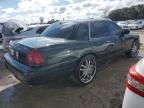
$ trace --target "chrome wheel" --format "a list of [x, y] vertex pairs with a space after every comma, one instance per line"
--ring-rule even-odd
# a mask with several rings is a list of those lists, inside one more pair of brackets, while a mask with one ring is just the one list
[[96, 64], [95, 57], [89, 57], [91, 58], [87, 58], [80, 64], [79, 73], [79, 77], [80, 81], [84, 83], [88, 83], [92, 81], [95, 76], [96, 72]]

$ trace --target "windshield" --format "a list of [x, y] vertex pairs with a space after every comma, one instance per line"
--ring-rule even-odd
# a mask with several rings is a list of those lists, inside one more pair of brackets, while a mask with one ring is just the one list
[[44, 31], [42, 34], [44, 36], [54, 38], [67, 38], [71, 36], [74, 28], [74, 25], [69, 23], [63, 23], [65, 22], [61, 23], [63, 22], [58, 22], [56, 23], [55, 23], [51, 25], [45, 30]]

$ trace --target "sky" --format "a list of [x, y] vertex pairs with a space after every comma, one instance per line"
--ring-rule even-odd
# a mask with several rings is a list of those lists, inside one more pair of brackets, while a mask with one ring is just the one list
[[133, 5], [142, 4], [144, 4], [144, 0], [0, 0], [0, 22], [5, 21], [11, 19], [16, 19], [21, 20], [27, 23], [38, 22], [40, 21], [40, 17], [43, 17], [45, 22], [54, 18], [55, 19], [61, 19], [59, 20], [66, 19], [74, 19], [83, 18], [98, 17], [102, 17], [108, 15], [108, 13], [112, 10], [121, 8], [125, 7], [129, 7]]

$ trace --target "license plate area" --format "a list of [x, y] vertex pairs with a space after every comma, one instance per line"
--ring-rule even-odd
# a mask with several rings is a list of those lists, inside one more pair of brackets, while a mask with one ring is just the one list
[[19, 52], [15, 50], [12, 48], [10, 48], [9, 51], [10, 51], [10, 55], [17, 59], [19, 59]]

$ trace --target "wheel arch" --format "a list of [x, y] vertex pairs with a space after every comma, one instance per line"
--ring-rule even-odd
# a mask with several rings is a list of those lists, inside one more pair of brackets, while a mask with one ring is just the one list
[[86, 52], [88, 53], [83, 53], [85, 54], [80, 55], [80, 60], [84, 57], [88, 55], [93, 55], [97, 58], [99, 58], [97, 54], [93, 52]]
[[[73, 71], [73, 73], [71, 75], [72, 80], [75, 82], [77, 82], [75, 83], [81, 86], [87, 85], [88, 84], [93, 81], [96, 75], [96, 73], [93, 78], [90, 82], [86, 83], [84, 83], [80, 82], [80, 80], [78, 76], [77, 70], [79, 66], [79, 64], [78, 64], [75, 69], [75, 71]], [[96, 53], [92, 52], [86, 52], [81, 55], [79, 55], [79, 62], [77, 63], [81, 63], [80, 62], [85, 56], [90, 55], [95, 55], [93, 56], [97, 58], [98, 57]], [[97, 63], [96, 62], [96, 64], [97, 64]]]

